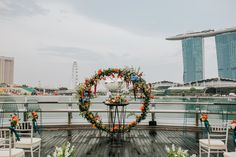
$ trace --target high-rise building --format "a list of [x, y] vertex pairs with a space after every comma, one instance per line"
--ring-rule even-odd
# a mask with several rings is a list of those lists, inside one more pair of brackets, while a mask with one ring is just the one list
[[204, 64], [204, 44], [203, 40], [207, 37], [215, 37], [217, 57], [218, 69], [218, 74], [220, 78], [232, 79], [236, 80], [236, 27], [232, 28], [228, 28], [223, 30], [214, 31], [216, 30], [206, 30], [198, 32], [194, 32], [183, 34], [181, 34], [171, 37], [165, 39], [170, 40], [182, 40], [182, 44], [184, 72], [183, 77], [184, 83], [187, 83], [204, 79], [204, 73], [205, 69]]
[[217, 57], [218, 69], [218, 73], [220, 78], [225, 78], [232, 79], [236, 80], [236, 32], [228, 32], [230, 33], [225, 33], [216, 35], [215, 37], [216, 47]]
[[182, 40], [182, 44], [183, 62], [183, 68], [184, 70], [183, 75], [183, 79], [184, 83], [186, 83], [204, 79], [204, 53], [203, 42], [204, 42], [203, 38], [199, 37], [194, 37], [192, 38], [187, 38]]
[[14, 78], [14, 58], [10, 57], [4, 57], [0, 56], [0, 83], [13, 84]]
[[76, 61], [74, 61], [72, 65], [72, 89], [74, 89], [78, 84], [78, 65]]

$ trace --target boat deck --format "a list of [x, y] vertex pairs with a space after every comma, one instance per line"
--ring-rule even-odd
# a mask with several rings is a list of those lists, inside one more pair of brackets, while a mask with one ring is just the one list
[[[112, 142], [109, 137], [105, 132], [101, 132], [96, 129], [86, 128], [82, 128], [77, 130], [56, 130], [44, 131], [41, 133], [42, 143], [42, 147], [41, 156], [45, 157], [50, 154], [51, 156], [54, 151], [56, 146], [60, 146], [68, 141], [72, 143], [75, 147], [75, 150], [78, 157], [166, 157], [166, 153], [165, 146], [170, 146], [173, 144], [189, 150], [189, 154], [198, 154], [198, 138], [201, 138], [205, 136], [205, 134], [201, 134], [197, 132], [188, 131], [177, 131], [161, 129], [154, 128], [154, 129], [147, 128], [137, 129], [133, 129], [129, 134], [125, 134], [125, 138], [123, 142]], [[232, 136], [233, 135], [229, 134], [229, 140], [228, 145], [229, 151], [234, 151]], [[29, 153], [25, 156], [28, 157]]]

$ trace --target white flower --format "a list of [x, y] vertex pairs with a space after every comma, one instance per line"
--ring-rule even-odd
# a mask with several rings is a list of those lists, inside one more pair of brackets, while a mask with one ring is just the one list
[[[166, 150], [168, 154], [168, 157], [189, 157], [188, 150], [185, 150], [180, 147], [179, 146], [177, 150], [176, 148], [177, 148], [173, 143], [171, 148], [170, 148], [166, 146], [165, 147]], [[192, 157], [196, 157], [195, 153], [194, 155], [190, 156]]]
[[189, 157], [196, 157], [196, 154], [194, 154]]
[[234, 129], [235, 129], [236, 125], [234, 122], [232, 125], [231, 123], [231, 128]]
[[175, 151], [175, 146], [176, 145], [172, 144], [172, 150]]
[[[55, 150], [53, 154], [53, 157], [72, 157], [71, 156], [74, 150], [74, 146], [71, 147], [71, 145], [68, 141], [65, 145], [63, 143], [62, 147], [55, 147]], [[51, 157], [49, 154], [47, 157]], [[64, 156], [63, 155], [64, 153]]]
[[165, 148], [168, 154], [170, 152], [170, 148], [167, 146], [165, 146]]

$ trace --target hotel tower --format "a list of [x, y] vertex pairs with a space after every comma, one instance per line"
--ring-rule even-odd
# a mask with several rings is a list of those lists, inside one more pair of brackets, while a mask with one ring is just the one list
[[199, 32], [195, 32], [184, 34], [180, 34], [173, 37], [165, 38], [168, 40], [181, 40], [182, 42], [183, 65], [183, 79], [184, 83], [189, 83], [195, 81], [203, 80], [205, 75], [204, 73], [205, 69], [204, 62], [204, 37], [215, 37], [216, 49], [217, 56], [218, 74], [220, 78], [225, 78], [229, 79], [236, 80], [236, 28], [230, 28], [226, 29], [217, 31], [213, 30], [207, 30]]

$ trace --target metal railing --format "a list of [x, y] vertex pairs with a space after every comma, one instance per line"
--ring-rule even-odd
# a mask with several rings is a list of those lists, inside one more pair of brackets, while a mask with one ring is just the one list
[[[161, 120], [170, 119], [170, 121], [176, 115], [180, 116], [178, 118], [183, 122], [178, 125], [188, 125], [189, 118], [191, 122], [190, 126], [191, 125], [199, 127], [199, 118], [201, 113], [206, 113], [210, 115], [216, 115], [211, 118], [218, 118], [224, 120], [230, 120], [235, 119], [236, 111], [236, 101], [226, 101], [230, 98], [220, 97], [214, 98], [218, 100], [223, 99], [225, 101], [217, 101], [201, 102], [200, 99], [208, 98], [212, 100], [212, 97], [198, 97], [196, 102], [186, 101], [161, 101], [167, 99], [173, 99], [179, 98], [184, 100], [188, 100], [192, 98], [196, 99], [196, 97], [156, 97], [157, 102], [154, 101], [150, 103], [150, 109], [148, 113], [149, 115], [146, 120], [146, 123], [142, 123], [147, 125], [147, 121], [157, 121], [157, 124], [161, 124]], [[73, 97], [65, 97], [69, 99], [67, 101], [59, 100], [52, 100], [47, 97], [48, 99], [44, 101], [44, 100], [37, 99], [37, 101], [29, 101], [27, 100], [38, 97], [18, 97], [22, 99], [21, 101], [17, 100], [16, 102], [11, 96], [12, 101], [0, 101], [1, 110], [0, 111], [1, 115], [8, 113], [18, 112], [18, 113], [23, 115], [24, 121], [26, 118], [24, 113], [28, 111], [29, 104], [32, 106], [40, 106], [41, 109], [37, 111], [44, 114], [40, 115], [42, 119], [47, 119], [48, 114], [61, 113], [67, 114], [65, 124], [69, 126], [76, 124], [90, 124], [85, 121], [80, 122], [73, 122], [74, 117], [84, 119], [80, 117], [73, 116], [73, 113], [79, 113], [78, 101], [73, 100]], [[109, 111], [105, 108], [95, 108], [90, 108], [90, 111], [99, 113], [108, 114]], [[18, 107], [17, 111], [4, 110], [4, 106], [12, 105], [12, 104]], [[134, 108], [127, 108], [126, 111], [128, 113], [133, 113], [138, 114], [141, 110]], [[140, 102], [134, 101], [129, 101], [130, 105], [141, 105], [141, 100]], [[4, 119], [0, 122], [7, 124], [6, 121], [9, 117], [0, 116]], [[102, 104], [102, 101], [93, 101], [92, 104], [97, 105]], [[41, 122], [41, 125], [52, 125], [50, 122], [46, 123]], [[61, 118], [60, 115], [54, 115], [55, 119]], [[63, 107], [55, 108], [59, 105], [63, 105]], [[49, 108], [45, 108], [41, 106], [50, 106]], [[174, 109], [172, 105], [176, 106]], [[179, 105], [182, 108], [178, 108]], [[160, 117], [164, 115], [164, 118]], [[219, 108], [214, 108], [216, 106]], [[214, 107], [211, 109], [209, 108]], [[172, 125], [171, 123], [168, 124]]]

